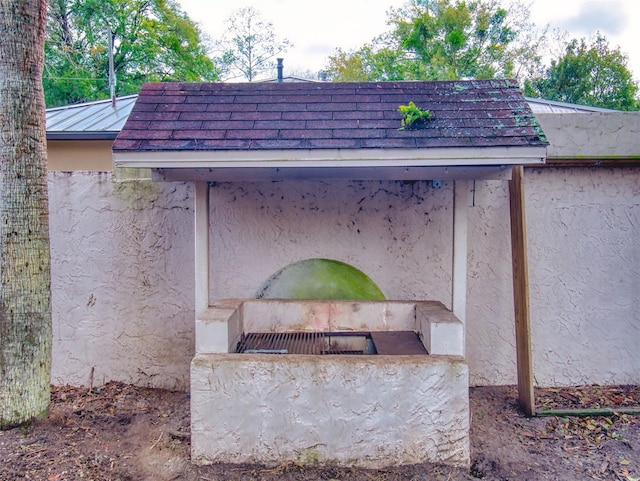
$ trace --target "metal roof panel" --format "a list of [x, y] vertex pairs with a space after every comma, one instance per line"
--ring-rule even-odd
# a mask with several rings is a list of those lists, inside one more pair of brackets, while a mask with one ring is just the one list
[[102, 132], [111, 137], [123, 128], [138, 97], [136, 94], [117, 98], [114, 107], [111, 99], [47, 109], [46, 114], [47, 133], [54, 135], [64, 134], [69, 137], [75, 134], [81, 137], [86, 134], [98, 135]]

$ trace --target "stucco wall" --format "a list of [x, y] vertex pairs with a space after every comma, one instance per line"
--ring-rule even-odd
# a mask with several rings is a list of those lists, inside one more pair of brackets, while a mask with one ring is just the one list
[[[188, 184], [136, 182], [114, 183], [110, 173], [52, 172], [50, 178], [54, 327], [54, 383], [88, 384], [94, 367], [94, 384], [113, 379], [146, 385], [187, 388], [189, 379], [189, 362], [193, 354], [193, 190]], [[408, 183], [331, 181], [218, 184], [211, 188], [211, 298], [253, 297], [271, 274], [294, 261], [313, 257], [328, 257], [348, 262], [368, 274], [391, 300], [439, 300], [450, 307], [451, 276], [452, 184], [438, 191], [425, 182]], [[610, 169], [526, 169], [525, 178], [528, 224], [534, 373], [539, 385], [594, 383], [640, 383], [640, 168]], [[469, 267], [467, 319], [467, 356], [472, 384], [511, 384], [515, 382], [515, 359], [507, 188], [505, 181], [475, 182], [469, 214]]]
[[640, 383], [640, 169], [593, 170], [567, 169], [552, 171], [532, 170], [528, 175], [528, 185], [532, 186], [528, 199], [531, 299], [535, 376], [546, 384], [583, 383]]
[[211, 188], [211, 298], [254, 297], [270, 276], [292, 262], [315, 257], [336, 259], [350, 264], [366, 273], [380, 288], [388, 299], [406, 300], [423, 299], [439, 300], [450, 307], [451, 285], [452, 186], [448, 185], [437, 191], [424, 182], [407, 183], [397, 182], [353, 182], [343, 181], [321, 182], [285, 181], [249, 183], [221, 183]]
[[257, 462], [281, 466], [284, 462], [321, 463], [379, 468], [391, 465], [433, 462], [469, 467], [469, 418], [467, 366], [459, 356], [318, 356], [288, 355], [283, 357], [245, 354], [238, 356], [218, 354], [197, 354], [192, 363], [192, 458], [196, 464]]
[[47, 165], [49, 170], [62, 171], [95, 171], [110, 172], [113, 168], [113, 163], [111, 151], [112, 140], [80, 140], [76, 141], [66, 140], [53, 140], [49, 139], [47, 142]]
[[541, 125], [551, 145], [547, 149], [548, 158], [602, 158], [606, 159], [625, 158], [638, 158], [639, 153], [638, 137], [640, 133], [640, 112], [599, 112], [590, 114], [578, 113], [571, 113], [535, 114]]
[[[540, 386], [594, 383], [640, 383], [640, 377], [640, 215], [640, 169], [564, 169], [526, 169], [525, 174], [533, 359], [535, 380]], [[470, 270], [467, 327], [467, 352], [473, 384], [515, 383], [515, 353], [512, 302], [507, 186], [476, 182], [475, 206], [470, 208]]]
[[156, 183], [146, 180], [127, 180], [115, 182], [110, 172], [49, 172], [52, 275], [53, 342], [53, 384], [89, 385], [93, 380], [95, 386], [111, 380], [168, 388], [189, 389], [189, 366], [194, 346], [193, 273], [193, 197], [190, 185]]
[[[421, 299], [438, 300], [450, 307], [452, 184], [436, 191], [426, 181], [409, 184], [390, 182], [281, 183], [220, 184], [211, 189], [211, 218], [212, 298], [253, 297], [270, 275], [290, 263], [309, 257], [328, 257], [348, 262], [369, 274], [389, 299], [408, 300]], [[535, 379], [540, 385], [640, 382], [640, 327], [638, 311], [640, 283], [640, 170], [568, 169], [528, 169], [525, 175], [529, 244], [532, 334]], [[515, 384], [515, 353], [507, 183], [498, 181], [475, 182], [469, 214], [469, 269], [467, 317], [467, 352], [472, 384]]]

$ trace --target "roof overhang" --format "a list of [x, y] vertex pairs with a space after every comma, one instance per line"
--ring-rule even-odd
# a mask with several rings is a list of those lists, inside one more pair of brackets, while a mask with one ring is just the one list
[[299, 150], [179, 151], [114, 152], [113, 157], [116, 168], [146, 168], [155, 170], [157, 180], [212, 180], [223, 181], [246, 180], [266, 180], [292, 178], [346, 178], [354, 180], [412, 180], [470, 178], [504, 178], [509, 165], [543, 165], [546, 157], [546, 146], [513, 147], [401, 149], [319, 149]]
[[118, 132], [114, 131], [47, 131], [46, 136], [46, 140], [116, 140]]
[[373, 180], [399, 180], [403, 181], [432, 180], [446, 181], [459, 179], [509, 180], [511, 176], [511, 166], [504, 166], [446, 167], [345, 167], [338, 168], [324, 167], [300, 168], [293, 167], [281, 168], [261, 168], [239, 169], [232, 168], [190, 169], [153, 169], [153, 179], [157, 181], [204, 181], [227, 182], [250, 181], [305, 180], [321, 180], [342, 179], [366, 181]]

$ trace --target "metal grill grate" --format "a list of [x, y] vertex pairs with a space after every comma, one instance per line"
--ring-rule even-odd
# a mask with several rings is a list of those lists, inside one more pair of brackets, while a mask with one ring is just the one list
[[250, 333], [243, 334], [236, 348], [235, 353], [280, 354], [303, 354], [318, 355], [339, 354], [344, 355], [351, 354], [356, 355], [369, 354], [392, 355], [424, 355], [428, 354], [418, 334], [412, 331], [372, 331], [370, 332], [284, 332]]
[[308, 332], [271, 332], [269, 333], [251, 333], [243, 334], [236, 349], [236, 353], [281, 354], [307, 354], [312, 355], [335, 354], [375, 354], [369, 333]]

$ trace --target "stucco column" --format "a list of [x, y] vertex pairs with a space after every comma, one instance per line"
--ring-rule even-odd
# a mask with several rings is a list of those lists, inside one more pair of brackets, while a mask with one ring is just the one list
[[196, 318], [206, 310], [209, 306], [209, 278], [209, 186], [208, 182], [195, 182], [194, 223], [195, 227], [194, 244], [195, 253], [194, 257], [195, 263], [195, 310]]
[[468, 220], [467, 211], [470, 200], [471, 185], [471, 181], [467, 180], [455, 180], [454, 185], [453, 239], [452, 272], [452, 310], [455, 316], [464, 324], [466, 319], [467, 277], [468, 235]]

